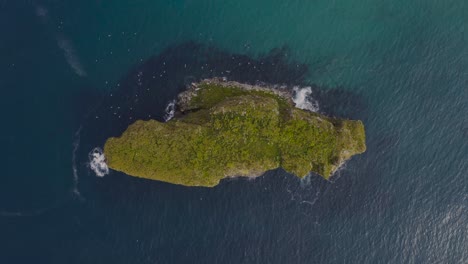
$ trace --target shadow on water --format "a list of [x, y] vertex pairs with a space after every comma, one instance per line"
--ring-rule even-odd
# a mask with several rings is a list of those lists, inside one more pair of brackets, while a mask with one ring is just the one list
[[[119, 80], [114, 88], [108, 94], [99, 94], [94, 90], [89, 89], [77, 96], [77, 106], [81, 109], [84, 100], [88, 106], [87, 120], [83, 121], [97, 141], [97, 145], [102, 145], [106, 138], [119, 135], [131, 124], [136, 120], [146, 120], [150, 119], [163, 120], [164, 112], [166, 105], [185, 89], [186, 85], [205, 78], [218, 77], [225, 77], [230, 80], [253, 84], [260, 83], [293, 86], [308, 86], [304, 81], [309, 70], [307, 65], [292, 60], [286, 55], [290, 52], [287, 47], [274, 49], [267, 53], [254, 58], [241, 54], [234, 54], [214, 47], [192, 42], [188, 42], [169, 47], [159, 54], [148, 59], [142, 63], [133, 67], [128, 74]], [[362, 117], [366, 109], [366, 103], [362, 96], [342, 89], [325, 89], [312, 85], [313, 95], [320, 103], [321, 112], [331, 115], [352, 118]]]
[[105, 95], [89, 94], [90, 90], [80, 98], [99, 98], [94, 101], [100, 101], [100, 106], [91, 113], [86, 123], [89, 127], [100, 127], [99, 131], [108, 130], [102, 137], [102, 141], [110, 135], [116, 136], [122, 133], [125, 128], [136, 120], [141, 119], [145, 120], [150, 119], [163, 120], [164, 110], [168, 102], [176, 98], [177, 94], [184, 90], [187, 84], [206, 78], [224, 76], [231, 80], [250, 83], [264, 82], [273, 84], [302, 83], [308, 70], [305, 64], [295, 64], [291, 66], [284, 54], [288, 51], [285, 47], [274, 50], [257, 58], [252, 58], [245, 55], [229, 53], [214, 47], [191, 42], [171, 46], [158, 55], [150, 58], [141, 64], [134, 66], [125, 77], [119, 80], [115, 87], [110, 93]]

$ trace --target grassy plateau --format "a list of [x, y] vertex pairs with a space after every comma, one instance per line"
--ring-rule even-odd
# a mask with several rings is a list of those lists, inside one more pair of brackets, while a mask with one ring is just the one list
[[266, 171], [281, 167], [285, 170], [300, 177], [306, 177], [310, 172], [314, 172], [328, 179], [343, 162], [356, 154], [366, 151], [364, 126], [361, 121], [346, 120], [333, 118], [294, 107], [290, 94], [286, 91], [280, 91], [264, 87], [253, 86], [232, 82], [225, 82], [212, 78], [193, 85], [185, 92], [179, 95], [178, 106], [179, 112], [175, 118], [167, 122], [152, 121], [135, 121], [119, 138], [109, 138], [105, 144], [104, 151], [109, 168], [134, 176], [189, 186], [216, 186], [223, 178], [240, 176], [253, 177], [261, 175]]

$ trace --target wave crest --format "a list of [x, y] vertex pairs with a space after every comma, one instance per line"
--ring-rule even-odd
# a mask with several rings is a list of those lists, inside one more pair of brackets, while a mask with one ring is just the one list
[[164, 121], [166, 122], [170, 120], [174, 117], [175, 112], [175, 108], [176, 102], [177, 101], [173, 100], [169, 102], [165, 109]]
[[312, 98], [312, 91], [311, 87], [307, 87], [301, 88], [296, 86], [292, 88], [294, 93], [293, 96], [293, 100], [295, 104], [296, 107], [302, 109], [307, 110], [313, 112], [318, 112], [319, 110], [319, 102]]
[[101, 148], [97, 147], [96, 146], [88, 155], [89, 161], [88, 165], [91, 170], [93, 170], [97, 177], [103, 177], [108, 174], [109, 174], [109, 170], [108, 166], [106, 162], [105, 156]]

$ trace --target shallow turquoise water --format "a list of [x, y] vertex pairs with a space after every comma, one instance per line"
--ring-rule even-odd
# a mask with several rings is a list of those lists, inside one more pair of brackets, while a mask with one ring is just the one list
[[[172, 263], [176, 262], [289, 263], [462, 263], [468, 262], [468, 194], [467, 163], [468, 111], [468, 5], [460, 0], [442, 1], [250, 1], [236, 1], [98, 1], [6, 1], [0, 2], [0, 86], [4, 94], [1, 98], [0, 111], [4, 124], [0, 137], [3, 148], [0, 193], [0, 228], [4, 230], [0, 240], [0, 259], [8, 263], [28, 263], [34, 259], [42, 263]], [[115, 91], [129, 70], [169, 47], [191, 40], [214, 46], [229, 52], [257, 56], [284, 45], [290, 48], [288, 59], [310, 66], [305, 83], [313, 83], [329, 90], [337, 88], [360, 96], [367, 106], [360, 114], [367, 128], [368, 152], [350, 161], [340, 175], [328, 183], [316, 178], [304, 183], [280, 171], [251, 181], [239, 180], [226, 181], [214, 189], [191, 189], [155, 182], [147, 182], [115, 173], [99, 179], [86, 167], [87, 154], [95, 145], [85, 141], [78, 145], [78, 185], [74, 181], [72, 167], [73, 143], [92, 126], [79, 106], [92, 108], [97, 102], [82, 97], [83, 91], [98, 91], [107, 96]], [[161, 98], [166, 98], [168, 92], [161, 87]]]

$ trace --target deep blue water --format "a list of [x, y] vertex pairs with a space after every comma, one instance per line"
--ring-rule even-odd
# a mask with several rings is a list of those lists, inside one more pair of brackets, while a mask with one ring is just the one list
[[[439, 1], [435, 0], [283, 1], [195, 1], [189, 0], [167, 1], [14, 1], [0, 0], [0, 114], [3, 124], [0, 134], [1, 153], [0, 194], [0, 263], [468, 263], [468, 5], [462, 0]], [[224, 76], [233, 80], [288, 85], [311, 86], [321, 112], [330, 115], [364, 120], [367, 136], [367, 152], [353, 158], [330, 182], [314, 176], [301, 180], [279, 169], [254, 179], [229, 179], [214, 188], [190, 188], [131, 177], [115, 172], [99, 178], [88, 167], [88, 154], [93, 148], [102, 146], [107, 137], [118, 135], [136, 119], [163, 119], [165, 106], [191, 81], [213, 76]]]

